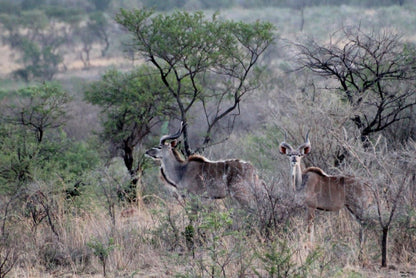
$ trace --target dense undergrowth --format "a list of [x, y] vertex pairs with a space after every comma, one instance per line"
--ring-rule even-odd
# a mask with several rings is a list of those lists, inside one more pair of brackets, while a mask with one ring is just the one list
[[[149, 140], [135, 149], [135, 158], [142, 157], [143, 166], [133, 203], [119, 194], [130, 187], [131, 177], [120, 158], [96, 134], [102, 131], [99, 109], [85, 102], [82, 93], [91, 80], [96, 80], [105, 69], [95, 67], [91, 58], [91, 68], [80, 71], [73, 69], [58, 74], [58, 82], [41, 84], [10, 81], [5, 73], [1, 82], [0, 103], [4, 107], [0, 129], [0, 277], [161, 277], [412, 277], [416, 275], [416, 198], [415, 177], [416, 155], [414, 109], [410, 109], [404, 120], [372, 136], [366, 144], [361, 141], [359, 131], [350, 120], [358, 112], [335, 94], [333, 80], [315, 77], [311, 72], [294, 71], [290, 43], [308, 36], [329, 40], [327, 28], [333, 31], [358, 22], [366, 29], [395, 28], [403, 32], [406, 41], [414, 42], [414, 6], [394, 6], [367, 9], [345, 6], [311, 7], [304, 10], [304, 27], [300, 30], [300, 13], [291, 9], [244, 9], [240, 7], [222, 11], [221, 16], [242, 21], [268, 20], [277, 26], [279, 39], [268, 51], [262, 61], [270, 73], [250, 98], [244, 99], [232, 133], [222, 143], [206, 148], [203, 154], [210, 159], [240, 158], [251, 162], [266, 185], [267, 197], [258, 201], [258, 211], [247, 211], [231, 199], [206, 201], [190, 196], [183, 200], [167, 185], [161, 182], [157, 164], [143, 157], [143, 152], [177, 124], [157, 126]], [[308, 129], [313, 152], [304, 159], [306, 166], [316, 166], [333, 175], [354, 175], [371, 185], [375, 198], [365, 226], [364, 256], [359, 260], [358, 224], [345, 209], [338, 212], [317, 212], [313, 242], [306, 231], [305, 208], [297, 201], [289, 183], [289, 161], [279, 153], [278, 145], [286, 136], [294, 145], [302, 143]], [[20, 115], [44, 115], [33, 125], [19, 125], [9, 120], [18, 106], [26, 108]], [[202, 122], [198, 107], [192, 112], [191, 131], [197, 137], [200, 131], [197, 126]], [[387, 267], [381, 268], [383, 231], [387, 236]], [[66, 92], [59, 103], [47, 93]], [[36, 97], [14, 101], [17, 93]], [[124, 71], [131, 70], [131, 64], [119, 59]], [[112, 50], [115, 57], [121, 56], [119, 50]], [[56, 109], [49, 113], [49, 103]], [[65, 60], [72, 60], [74, 55], [69, 54]], [[98, 48], [91, 53], [99, 54]]]

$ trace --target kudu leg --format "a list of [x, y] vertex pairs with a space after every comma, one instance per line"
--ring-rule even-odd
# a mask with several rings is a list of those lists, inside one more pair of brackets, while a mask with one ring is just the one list
[[366, 236], [364, 223], [358, 223], [360, 224], [359, 233], [359, 253], [358, 260], [361, 262], [363, 262], [364, 258], [364, 247], [366, 239]]
[[314, 226], [315, 212], [315, 208], [308, 208], [307, 211], [307, 226], [308, 224], [307, 231], [309, 235], [311, 243], [312, 242], [314, 241]]
[[358, 236], [359, 244], [359, 249], [358, 260], [359, 262], [363, 262], [364, 256], [364, 251], [363, 251], [366, 238], [365, 237], [365, 221], [362, 212], [353, 206], [349, 206], [347, 205], [346, 207], [351, 214], [359, 224], [359, 232]]

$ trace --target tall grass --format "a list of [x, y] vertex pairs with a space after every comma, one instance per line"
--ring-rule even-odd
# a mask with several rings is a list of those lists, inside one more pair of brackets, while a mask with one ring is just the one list
[[[133, 205], [115, 202], [110, 216], [109, 203], [115, 196], [107, 193], [129, 180], [120, 164], [102, 165], [100, 169], [89, 174], [87, 179], [89, 191], [71, 201], [51, 184], [42, 184], [41, 189], [51, 193], [46, 203], [37, 203], [38, 214], [36, 220], [31, 216], [26, 202], [13, 202], [13, 213], [6, 213], [9, 198], [0, 197], [0, 221], [7, 221], [0, 243], [0, 265], [9, 253], [9, 261], [14, 263], [7, 277], [101, 277], [105, 274], [109, 277], [373, 277], [414, 276], [416, 259], [416, 197], [414, 172], [416, 161], [414, 144], [396, 146], [396, 157], [386, 149], [376, 149], [376, 155], [367, 154], [355, 139], [358, 133], [348, 121], [352, 113], [342, 102], [326, 91], [324, 81], [314, 80], [308, 75], [290, 75], [285, 72], [292, 66], [285, 59], [290, 50], [281, 50], [279, 43], [271, 55], [274, 67], [264, 87], [251, 99], [247, 99], [242, 105], [242, 114], [236, 122], [238, 127], [225, 143], [209, 149], [204, 154], [211, 159], [241, 158], [252, 162], [269, 187], [272, 198], [264, 202], [262, 214], [257, 215], [240, 209], [232, 200], [210, 202], [201, 204], [196, 214], [190, 212], [188, 205], [177, 201], [157, 176], [157, 166], [147, 172], [143, 179], [143, 203]], [[289, 185], [289, 166], [286, 158], [278, 154], [278, 145], [283, 139], [285, 130], [293, 142], [301, 143], [303, 137], [309, 128], [313, 151], [305, 160], [305, 166], [317, 166], [332, 174], [356, 175], [370, 181], [381, 195], [385, 188], [394, 192], [393, 181], [400, 181], [406, 174], [408, 185], [390, 229], [388, 251], [390, 269], [379, 269], [381, 228], [376, 221], [367, 227], [367, 240], [364, 247], [365, 260], [359, 261], [358, 225], [344, 209], [339, 212], [318, 212], [315, 221], [315, 240], [311, 243], [306, 232], [305, 211], [301, 204], [295, 204]], [[398, 28], [411, 40], [415, 39], [414, 8], [385, 7], [371, 10], [343, 6], [339, 7], [313, 7], [305, 9], [305, 30], [299, 31], [299, 14], [293, 10], [272, 8], [253, 10], [235, 9], [222, 11], [222, 16], [244, 21], [261, 19], [271, 21], [277, 25], [281, 37], [292, 40], [305, 35], [328, 39], [328, 32], [335, 31], [340, 25], [360, 22], [367, 28], [382, 26]], [[345, 147], [351, 150], [341, 166], [335, 167], [334, 162]], [[380, 164], [395, 166], [389, 178], [381, 169]], [[45, 217], [43, 204], [47, 204], [52, 215], [50, 224]], [[382, 212], [388, 213], [389, 199], [385, 199]], [[3, 81], [4, 87], [20, 86]], [[54, 233], [51, 224], [57, 229]]]

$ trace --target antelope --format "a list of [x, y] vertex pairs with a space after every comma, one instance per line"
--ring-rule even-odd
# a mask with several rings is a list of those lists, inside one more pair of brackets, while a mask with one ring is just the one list
[[332, 176], [327, 174], [321, 169], [317, 167], [311, 167], [301, 170], [301, 159], [311, 151], [311, 144], [308, 137], [308, 132], [304, 143], [300, 145], [297, 149], [293, 149], [286, 141], [286, 135], [284, 140], [279, 146], [280, 153], [288, 156], [290, 161], [291, 169], [291, 183], [296, 193], [300, 195], [307, 209], [308, 232], [312, 239], [311, 228], [314, 221], [316, 209], [327, 211], [338, 211], [345, 207], [355, 218], [360, 223], [360, 248], [362, 248], [363, 238], [363, 225], [365, 221], [364, 215], [372, 201], [372, 194], [369, 186], [356, 178], [345, 176]]
[[261, 191], [262, 182], [259, 178], [253, 165], [237, 159], [232, 159], [221, 161], [211, 161], [200, 155], [192, 155], [185, 159], [182, 158], [176, 149], [177, 143], [177, 139], [181, 136], [184, 126], [183, 121], [178, 131], [174, 134], [163, 135], [160, 139], [159, 145], [146, 151], [146, 155], [153, 159], [161, 161], [160, 172], [164, 181], [183, 193], [183, 191], [211, 199], [222, 199], [228, 197], [234, 197], [242, 207], [254, 208], [256, 194]]

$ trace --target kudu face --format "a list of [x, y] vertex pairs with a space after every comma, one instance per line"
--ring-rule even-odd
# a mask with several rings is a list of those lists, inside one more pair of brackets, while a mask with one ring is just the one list
[[294, 150], [290, 145], [286, 144], [281, 144], [280, 147], [280, 151], [281, 153], [286, 155], [289, 159], [291, 167], [296, 167], [294, 166], [300, 165], [301, 160], [307, 153], [307, 151], [305, 151], [305, 147], [302, 145], [296, 149]]
[[293, 149], [291, 145], [287, 143], [286, 142], [286, 134], [285, 136], [285, 140], [280, 144], [279, 149], [280, 153], [289, 156], [291, 167], [300, 163], [302, 157], [310, 152], [311, 148], [311, 145], [308, 137], [309, 131], [306, 135], [306, 138], [304, 143], [300, 145], [297, 149]]
[[176, 147], [177, 141], [175, 140], [170, 143], [165, 143], [147, 150], [145, 154], [155, 160], [161, 160], [165, 157], [166, 157], [174, 151], [172, 150]]
[[286, 140], [286, 133], [285, 135], [285, 139], [279, 146], [279, 150], [281, 154], [288, 156], [290, 163], [291, 169], [292, 185], [294, 188], [296, 190], [300, 188], [301, 179], [302, 179], [301, 167], [300, 163], [302, 158], [309, 153], [311, 149], [311, 145], [308, 136], [308, 132], [304, 143], [300, 145], [297, 149], [293, 149], [292, 146], [285, 142]]
[[[163, 160], [163, 158], [166, 158], [173, 154], [173, 150], [177, 145], [177, 140], [176, 140], [181, 134], [184, 126], [183, 122], [178, 132], [172, 135], [165, 135], [160, 138], [160, 140], [159, 145], [148, 150], [147, 150], [145, 154], [155, 160]], [[172, 142], [166, 143], [167, 140], [173, 140]]]

